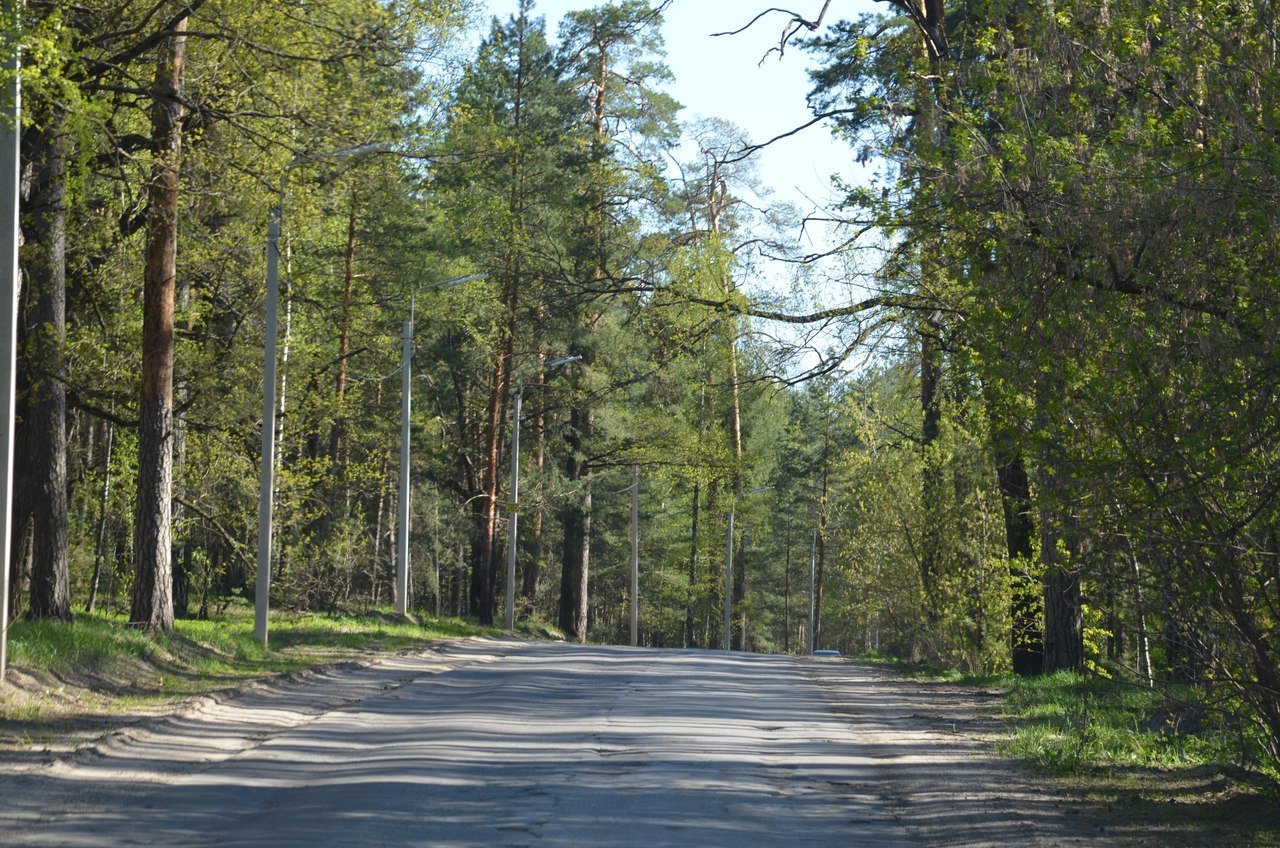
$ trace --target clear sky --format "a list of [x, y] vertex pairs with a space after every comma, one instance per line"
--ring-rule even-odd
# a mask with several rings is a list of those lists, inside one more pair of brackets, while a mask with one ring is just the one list
[[[723, 118], [744, 128], [752, 142], [763, 141], [798, 127], [812, 117], [806, 106], [808, 56], [800, 50], [790, 48], [780, 60], [775, 52], [760, 63], [767, 51], [777, 45], [788, 16], [773, 12], [740, 35], [713, 37], [711, 33], [738, 29], [772, 4], [766, 0], [674, 0], [667, 12], [663, 30], [667, 51], [667, 63], [676, 78], [668, 91], [687, 108], [682, 116], [687, 123], [701, 116]], [[756, 155], [757, 173], [766, 186], [807, 213], [831, 199], [830, 178], [833, 173], [850, 173], [853, 153], [848, 146], [832, 138], [827, 128], [819, 125], [779, 142]], [[549, 36], [555, 37], [560, 16], [566, 11], [600, 6], [603, 0], [537, 0], [534, 13], [546, 16]], [[824, 23], [877, 10], [874, 0], [835, 0]], [[516, 0], [484, 0], [489, 14], [505, 17], [516, 11]], [[806, 17], [816, 17], [824, 0], [790, 0], [789, 6]]]

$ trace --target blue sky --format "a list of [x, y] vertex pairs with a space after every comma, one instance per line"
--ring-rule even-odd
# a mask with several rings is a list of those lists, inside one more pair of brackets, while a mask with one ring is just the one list
[[[752, 142], [762, 142], [800, 126], [812, 118], [807, 106], [809, 55], [797, 49], [788, 49], [780, 60], [775, 52], [761, 62], [767, 52], [777, 45], [788, 16], [772, 12], [741, 35], [713, 37], [711, 33], [736, 30], [773, 4], [770, 0], [674, 0], [666, 13], [663, 29], [668, 64], [675, 78], [667, 91], [686, 107], [680, 118], [688, 125], [700, 117], [723, 118], [743, 128]], [[774, 144], [753, 156], [758, 180], [775, 201], [791, 202], [803, 216], [818, 213], [834, 201], [831, 176], [838, 173], [853, 183], [864, 169], [854, 163], [854, 151], [844, 142], [834, 139], [826, 127], [818, 125]], [[738, 283], [754, 295], [798, 294], [800, 310], [855, 301], [867, 296], [866, 276], [875, 265], [874, 249], [868, 266], [866, 257], [832, 258], [800, 269], [784, 263], [764, 261]], [[764, 327], [779, 342], [794, 346], [792, 358], [780, 369], [793, 374], [818, 363], [818, 350], [835, 346], [839, 328], [798, 328]], [[546, 17], [548, 33], [554, 38], [563, 12], [600, 6], [606, 0], [537, 0], [535, 12]], [[794, 232], [801, 253], [820, 252], [837, 244], [841, 237], [834, 228], [814, 225]], [[873, 0], [833, 0], [825, 23], [884, 10], [884, 4]], [[507, 16], [516, 10], [518, 0], [479, 0], [488, 9], [480, 31], [488, 32], [488, 15]], [[811, 19], [821, 10], [824, 0], [792, 0], [786, 5]], [[807, 275], [797, 289], [793, 277], [798, 271]]]
[[[744, 33], [732, 36], [711, 37], [714, 32], [738, 29], [772, 4], [761, 0], [674, 0], [667, 12], [664, 27], [668, 64], [676, 78], [668, 91], [687, 108], [682, 117], [688, 122], [699, 116], [724, 118], [744, 128], [753, 142], [766, 140], [805, 123], [811, 116], [806, 106], [808, 55], [790, 48], [780, 60], [776, 53], [761, 61], [766, 52], [777, 45], [787, 17], [777, 12], [768, 15]], [[757, 172], [762, 183], [773, 189], [777, 197], [795, 203], [805, 214], [831, 199], [830, 178], [833, 173], [850, 173], [853, 153], [848, 146], [832, 138], [826, 127], [814, 126], [798, 136], [780, 141], [756, 156]], [[555, 35], [560, 16], [566, 11], [599, 6], [604, 0], [538, 0], [534, 12], [546, 16], [549, 34]], [[829, 12], [829, 22], [837, 16], [852, 17], [880, 6], [872, 0], [837, 0]], [[489, 14], [504, 17], [516, 11], [516, 0], [483, 0]], [[812, 17], [820, 11], [823, 0], [791, 0], [796, 12]]]

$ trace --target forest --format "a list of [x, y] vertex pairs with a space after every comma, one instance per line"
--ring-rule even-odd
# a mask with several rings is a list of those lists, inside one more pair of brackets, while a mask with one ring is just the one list
[[[20, 322], [9, 615], [63, 620], [98, 609], [146, 630], [252, 603], [265, 548], [272, 610], [338, 612], [398, 605], [428, 614], [555, 628], [568, 639], [626, 643], [635, 596], [641, 645], [803, 653], [819, 647], [1027, 677], [1065, 669], [1167, 689], [1257, 762], [1280, 762], [1280, 39], [1272, 0], [882, 0], [875, 13], [848, 20], [833, 0], [797, 14], [750, 3], [726, 13], [725, 28], [784, 25], [773, 62], [801, 51], [812, 59], [809, 132], [835, 132], [868, 179], [836, 184], [838, 244], [818, 255], [801, 248], [795, 210], [753, 203], [752, 140], [726, 121], [686, 119], [668, 91], [660, 26], [669, 2], [621, 0], [567, 15], [553, 33], [529, 0], [511, 17], [486, 19], [465, 0], [26, 0], [3, 23], [22, 48]], [[632, 487], [638, 487], [640, 590], [630, 588]], [[514, 409], [519, 409], [519, 498], [510, 489]], [[267, 471], [266, 536], [258, 491]]]

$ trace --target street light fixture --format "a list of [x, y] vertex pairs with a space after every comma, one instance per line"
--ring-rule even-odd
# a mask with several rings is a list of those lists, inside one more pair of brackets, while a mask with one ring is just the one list
[[408, 607], [409, 543], [409, 520], [411, 488], [410, 481], [410, 437], [411, 381], [414, 323], [417, 293], [430, 289], [460, 285], [467, 282], [486, 278], [488, 274], [474, 274], [445, 280], [423, 286], [411, 292], [410, 315], [403, 325], [402, 348], [402, 413], [400, 451], [396, 589], [395, 593], [397, 614], [407, 615]]
[[[519, 451], [520, 429], [523, 384], [522, 378], [517, 381], [517, 387], [512, 397], [511, 480], [507, 507], [509, 522], [505, 596], [504, 629], [510, 632], [514, 630], [515, 589], [519, 500]], [[571, 355], [547, 362], [543, 367], [544, 372], [582, 359], [582, 355]]]
[[358, 145], [292, 159], [281, 172], [276, 203], [269, 216], [267, 251], [267, 294], [264, 348], [264, 384], [258, 530], [258, 569], [255, 591], [255, 636], [265, 647], [268, 642], [267, 622], [270, 586], [275, 447], [276, 367], [278, 332], [278, 283], [279, 241], [282, 228], [286, 181], [289, 173], [295, 166], [322, 159], [345, 159], [391, 148], [392, 142], [385, 141]]
[[[732, 587], [734, 532], [736, 501], [736, 497], [732, 499], [728, 519], [726, 568], [725, 573], [723, 650], [727, 651], [731, 650], [732, 606]], [[774, 486], [763, 486], [746, 491], [743, 495], [749, 495], [773, 490]]]

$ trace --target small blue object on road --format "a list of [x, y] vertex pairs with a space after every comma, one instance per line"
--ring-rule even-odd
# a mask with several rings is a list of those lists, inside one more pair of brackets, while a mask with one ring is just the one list
[[832, 649], [821, 649], [813, 651], [813, 656], [834, 657], [841, 656], [840, 651]]

